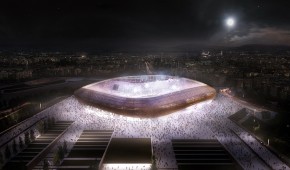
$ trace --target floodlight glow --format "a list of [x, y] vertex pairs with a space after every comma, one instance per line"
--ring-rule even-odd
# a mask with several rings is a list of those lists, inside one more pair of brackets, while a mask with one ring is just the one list
[[173, 90], [177, 90], [178, 89], [176, 85], [174, 85], [171, 87]]
[[123, 164], [112, 163], [110, 164], [103, 164], [102, 170], [103, 169], [114, 169], [125, 170], [129, 169], [142, 170], [150, 170], [151, 168], [151, 164], [145, 163], [135, 163], [131, 164], [133, 163]]
[[148, 88], [149, 86], [147, 82], [145, 85], [145, 88]]
[[136, 116], [136, 115], [144, 117], [153, 117], [165, 114], [171, 113], [174, 109], [178, 109], [192, 105], [202, 101], [211, 99], [215, 97], [216, 90], [203, 83], [185, 78], [159, 75], [144, 75], [142, 76], [133, 76], [119, 77], [102, 81], [85, 86], [75, 92], [75, 94], [79, 99], [83, 101], [111, 111], [112, 110], [121, 114]]

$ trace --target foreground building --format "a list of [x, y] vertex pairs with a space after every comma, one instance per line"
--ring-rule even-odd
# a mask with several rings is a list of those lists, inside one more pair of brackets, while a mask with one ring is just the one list
[[99, 167], [104, 170], [118, 169], [121, 170], [131, 169], [138, 170], [150, 170], [152, 165], [152, 152], [151, 139], [149, 138], [112, 138], [108, 147], [108, 148], [105, 153]]

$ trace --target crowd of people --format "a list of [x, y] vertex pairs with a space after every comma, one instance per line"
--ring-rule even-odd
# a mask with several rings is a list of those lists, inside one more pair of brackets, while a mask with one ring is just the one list
[[232, 99], [222, 95], [218, 95], [216, 100], [209, 107], [213, 109], [204, 114], [208, 116], [211, 120], [209, 125], [216, 135], [218, 139], [230, 152], [234, 157], [240, 163], [244, 169], [278, 169], [282, 170], [285, 169], [289, 169], [289, 167], [263, 145], [246, 131], [228, 119], [229, 116], [245, 107], [245, 106], [232, 100]]
[[177, 112], [160, 117], [152, 118], [136, 118], [123, 116], [103, 110], [81, 103], [73, 96], [66, 99], [50, 108], [48, 112], [58, 120], [75, 121], [74, 129], [70, 130], [70, 141], [76, 141], [83, 129], [87, 129], [114, 130], [113, 137], [132, 138], [151, 138], [152, 143], [153, 153], [156, 159], [156, 166], [159, 168], [168, 168], [177, 169], [177, 165], [174, 154], [171, 142], [172, 139], [217, 139], [234, 158], [240, 165], [243, 169], [288, 169], [290, 168], [253, 137], [227, 118], [245, 107], [227, 97], [220, 94], [219, 93], [213, 101], [201, 103], [194, 105]]
[[[288, 167], [274, 155], [264, 146], [254, 139], [256, 146], [251, 146], [251, 142], [247, 143], [243, 136], [235, 134], [244, 131], [228, 119], [227, 117], [244, 108], [243, 106], [233, 101], [229, 98], [219, 94], [211, 103], [202, 103], [192, 106], [180, 111], [165, 116], [154, 118], [139, 118], [127, 117], [106, 111], [87, 105], [79, 103], [78, 100], [72, 97], [60, 103], [55, 112], [60, 120], [76, 120], [80, 128], [89, 129], [114, 129], [113, 137], [125, 137], [130, 138], [147, 137], [152, 139], [153, 154], [155, 155], [157, 167], [162, 168], [177, 168], [174, 154], [171, 143], [171, 139], [213, 139], [217, 138], [220, 142], [244, 169], [269, 169], [270, 167], [276, 169], [287, 169]], [[258, 150], [254, 148], [263, 148]]]
[[[283, 163], [280, 159], [266, 148], [263, 144], [258, 141], [251, 135], [247, 132], [244, 131], [240, 128], [235, 128], [235, 130], [234, 130], [245, 143], [253, 150], [259, 155], [264, 155], [260, 158], [262, 159], [269, 164], [269, 166], [273, 169], [280, 169], [284, 170], [287, 169], [287, 165]], [[289, 170], [289, 167], [288, 168]]]

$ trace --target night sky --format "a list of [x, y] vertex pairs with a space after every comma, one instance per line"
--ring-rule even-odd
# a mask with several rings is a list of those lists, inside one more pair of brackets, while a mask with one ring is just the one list
[[[20, 48], [24, 47], [37, 48], [84, 48], [109, 49], [150, 48], [154, 47], [162, 49], [167, 48], [203, 46], [237, 46], [247, 44], [269, 44], [290, 45], [290, 1], [286, 0], [202, 0], [198, 1], [182, 0], [97, 0], [84, 1], [58, 0], [43, 1], [37, 0], [33, 1], [29, 0], [7, 0], [0, 3], [0, 47], [11, 47]], [[231, 28], [226, 25], [226, 19], [230, 17], [235, 20], [235, 25]]]

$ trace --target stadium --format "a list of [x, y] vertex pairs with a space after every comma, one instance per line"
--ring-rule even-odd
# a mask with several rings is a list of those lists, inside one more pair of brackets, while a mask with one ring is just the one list
[[112, 111], [131, 116], [154, 117], [170, 113], [196, 103], [211, 100], [215, 97], [216, 93], [215, 89], [203, 83], [185, 78], [161, 75], [145, 75], [141, 76], [133, 76], [121, 77], [110, 79], [85, 86], [75, 92], [75, 96], [81, 101]]

